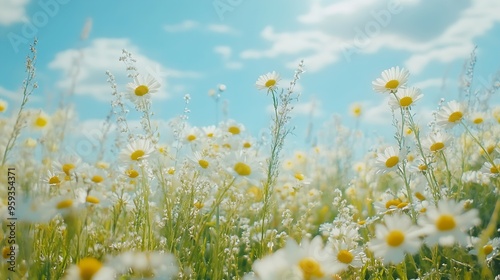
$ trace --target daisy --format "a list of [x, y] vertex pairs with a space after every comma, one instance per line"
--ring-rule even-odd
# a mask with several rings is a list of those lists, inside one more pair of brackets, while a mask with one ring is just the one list
[[430, 246], [438, 244], [445, 246], [451, 246], [456, 242], [462, 245], [467, 245], [467, 241], [468, 235], [464, 231], [468, 230], [472, 227], [480, 224], [480, 220], [478, 217], [478, 210], [474, 209], [464, 212], [464, 202], [459, 203], [452, 200], [439, 200], [437, 206], [429, 206], [424, 216], [421, 216], [417, 223], [422, 227], [421, 233], [427, 235], [425, 242]]
[[153, 77], [149, 75], [145, 77], [139, 75], [134, 78], [134, 82], [127, 84], [128, 93], [127, 98], [137, 105], [141, 103], [145, 99], [151, 98], [151, 93], [159, 92], [158, 91], [160, 87], [160, 83]]
[[500, 172], [500, 158], [498, 158], [493, 160], [494, 165], [489, 162], [485, 162], [482, 167], [480, 171], [490, 176], [499, 176]]
[[66, 176], [64, 179], [68, 181], [71, 180], [71, 176], [75, 174], [80, 169], [82, 165], [82, 161], [80, 157], [76, 155], [67, 155], [61, 157], [56, 161], [52, 164], [55, 171], [59, 172], [63, 172]]
[[449, 101], [446, 106], [442, 107], [440, 111], [437, 113], [436, 118], [436, 124], [442, 126], [446, 128], [450, 128], [454, 126], [461, 121], [465, 113], [465, 109], [464, 106], [456, 101]]
[[355, 118], [359, 118], [362, 114], [362, 108], [361, 104], [357, 103], [355, 103], [350, 106], [350, 111], [351, 115], [355, 117]]
[[389, 104], [393, 109], [404, 108], [404, 109], [409, 108], [417, 101], [422, 98], [423, 94], [421, 93], [420, 89], [414, 87], [406, 89], [407, 88], [405, 88], [398, 91], [390, 98], [389, 103]]
[[385, 225], [377, 224], [375, 229], [376, 233], [376, 238], [371, 240], [368, 244], [368, 248], [372, 251], [377, 258], [383, 258], [383, 264], [386, 265], [390, 263], [398, 264], [404, 260], [406, 254], [414, 254], [419, 251], [421, 244], [418, 233], [418, 227], [414, 225], [409, 217], [403, 214], [395, 214], [390, 216], [388, 215], [384, 216]]
[[35, 114], [32, 118], [32, 126], [34, 129], [41, 130], [45, 129], [49, 126], [50, 122], [50, 120], [49, 116], [45, 113], [41, 111], [39, 113]]
[[80, 260], [77, 265], [72, 265], [66, 272], [64, 279], [67, 280], [102, 280], [115, 279], [115, 274], [114, 270], [109, 267], [103, 265], [103, 263], [96, 259], [91, 257], [87, 257]]
[[191, 160], [194, 164], [196, 169], [202, 173], [213, 171], [216, 165], [216, 160], [212, 158], [208, 157], [204, 155], [198, 151], [195, 151], [193, 157]]
[[383, 153], [380, 153], [377, 155], [376, 162], [378, 170], [377, 173], [385, 173], [390, 171], [396, 169], [403, 158], [402, 153], [397, 147], [391, 146], [385, 149]]
[[350, 246], [345, 242], [335, 242], [333, 246], [334, 263], [332, 265], [332, 270], [334, 270], [334, 273], [340, 273], [349, 269], [349, 267], [359, 268], [364, 265], [362, 260], [365, 255], [362, 249], [358, 247], [351, 245]]
[[447, 146], [450, 139], [450, 138], [447, 134], [439, 132], [431, 134], [430, 134], [427, 139], [424, 139], [421, 144], [431, 152], [436, 152], [444, 150]]
[[242, 178], [248, 180], [251, 184], [256, 185], [260, 185], [260, 180], [264, 178], [264, 173], [260, 164], [257, 158], [248, 156], [247, 154], [241, 152], [239, 153], [233, 153], [227, 156], [226, 160], [224, 161], [227, 166], [226, 169], [230, 174], [237, 178]]
[[485, 118], [485, 114], [482, 112], [474, 112], [470, 118], [471, 122], [477, 125], [479, 125], [483, 123]]
[[171, 279], [175, 279], [179, 271], [176, 258], [171, 254], [152, 251], [153, 252], [135, 252], [129, 251], [112, 258], [108, 264], [122, 275], [127, 275], [131, 272], [133, 277], [139, 279], [150, 278], [153, 274], [155, 279], [162, 279], [166, 280]]
[[5, 112], [8, 108], [8, 103], [4, 100], [0, 99], [0, 113], [1, 113]]
[[122, 150], [122, 151], [120, 155], [121, 159], [125, 162], [137, 162], [142, 160], [148, 157], [154, 150], [154, 149], [147, 140], [144, 139], [134, 140], [133, 142], [128, 144], [126, 149]]
[[331, 250], [323, 247], [323, 242], [320, 236], [317, 236], [312, 240], [305, 239], [300, 246], [291, 238], [287, 241], [286, 246], [271, 255], [255, 261], [252, 267], [261, 280], [272, 279], [330, 279], [335, 273], [331, 266], [334, 262], [334, 257]]
[[281, 80], [280, 75], [273, 71], [273, 72], [262, 75], [257, 79], [256, 85], [259, 90], [267, 89], [269, 91], [276, 89], [277, 86], [279, 81]]
[[381, 77], [372, 82], [373, 88], [376, 91], [381, 93], [392, 92], [397, 92], [399, 88], [403, 88], [406, 84], [408, 80], [409, 76], [409, 71], [403, 68], [395, 67], [382, 71]]

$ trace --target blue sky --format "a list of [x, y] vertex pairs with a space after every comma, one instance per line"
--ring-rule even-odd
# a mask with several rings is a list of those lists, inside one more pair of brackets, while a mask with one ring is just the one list
[[[298, 88], [302, 94], [295, 109], [293, 123], [296, 128], [292, 142], [301, 143], [305, 141], [308, 124], [313, 123], [314, 134], [327, 128], [323, 126], [335, 113], [350, 127], [355, 122], [349, 115], [349, 106], [356, 101], [362, 104], [364, 113], [359, 124], [367, 136], [388, 135], [392, 132], [390, 108], [382, 95], [373, 92], [371, 82], [379, 76], [382, 70], [395, 66], [405, 67], [411, 71], [410, 84], [422, 88], [424, 97], [416, 112], [423, 123], [428, 122], [441, 97], [451, 100], [457, 97], [459, 76], [472, 50], [477, 46], [475, 88], [485, 87], [500, 68], [498, 52], [500, 48], [500, 0], [451, 0], [435, 1], [413, 0], [338, 0], [334, 1], [308, 0], [304, 1], [224, 0], [144, 1], [0, 0], [0, 97], [15, 105], [24, 76], [24, 59], [34, 35], [38, 38], [37, 88], [30, 106], [40, 108], [51, 114], [57, 107], [60, 94], [67, 92], [72, 64], [80, 49], [83, 55], [74, 98], [81, 126], [93, 125], [108, 114], [111, 91], [106, 81], [105, 71], [109, 70], [116, 76], [120, 90], [125, 91], [127, 81], [124, 64], [118, 61], [122, 48], [129, 50], [138, 61], [142, 72], [156, 75], [163, 86], [153, 101], [156, 118], [167, 120], [184, 112], [184, 94], [190, 94], [190, 123], [197, 126], [215, 125], [215, 103], [208, 95], [208, 91], [224, 83], [228, 88], [222, 95], [222, 103], [228, 102], [228, 117], [243, 124], [254, 136], [269, 125], [271, 98], [254, 88], [258, 76], [274, 70], [284, 77], [283, 86], [290, 80], [299, 61], [304, 58], [306, 71], [302, 76]], [[88, 19], [93, 22], [88, 38], [82, 42], [80, 35]], [[493, 101], [499, 103], [498, 94]]]

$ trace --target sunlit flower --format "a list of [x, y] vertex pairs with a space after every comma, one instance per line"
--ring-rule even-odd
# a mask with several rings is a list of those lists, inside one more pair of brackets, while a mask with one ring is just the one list
[[353, 246], [353, 245], [349, 246], [347, 242], [342, 241], [340, 242], [335, 242], [333, 246], [333, 251], [334, 259], [331, 270], [332, 269], [334, 273], [340, 273], [349, 269], [349, 267], [359, 268], [364, 265], [362, 260], [365, 255], [362, 248]]
[[267, 89], [268, 91], [270, 90], [274, 90], [277, 86], [279, 81], [281, 80], [280, 75], [273, 71], [273, 72], [262, 75], [257, 79], [256, 85], [259, 90]]
[[392, 96], [391, 97], [389, 101], [389, 105], [394, 109], [404, 108], [408, 108], [412, 106], [415, 102], [422, 98], [423, 94], [421, 93], [420, 89], [413, 87], [409, 88], [404, 88], [399, 90]]
[[421, 245], [417, 226], [413, 225], [411, 219], [407, 216], [403, 214], [394, 214], [384, 216], [385, 225], [377, 224], [375, 229], [376, 233], [376, 238], [371, 240], [368, 244], [369, 249], [374, 253], [375, 257], [379, 258], [383, 258], [383, 263], [386, 264], [392, 263], [397, 264], [403, 261], [405, 257], [405, 254], [413, 254], [417, 253]]
[[251, 184], [256, 185], [260, 185], [260, 181], [264, 176], [263, 170], [259, 162], [258, 158], [250, 156], [244, 153], [240, 152], [229, 155], [224, 161], [227, 166], [226, 170], [232, 175], [237, 178], [247, 179]]
[[464, 203], [458, 203], [452, 200], [439, 200], [437, 206], [429, 206], [425, 214], [417, 221], [422, 228], [421, 233], [427, 235], [425, 242], [430, 246], [438, 244], [445, 246], [450, 246], [457, 242], [462, 245], [467, 245], [467, 239], [468, 235], [464, 232], [470, 229], [471, 227], [476, 226], [480, 223], [480, 219], [478, 217], [478, 209], [472, 209], [465, 212]]
[[142, 101], [146, 98], [150, 98], [152, 93], [154, 93], [158, 91], [160, 87], [160, 83], [153, 77], [149, 75], [145, 77], [139, 75], [134, 78], [134, 82], [127, 84], [128, 93], [126, 94], [127, 98], [137, 105], [140, 105]]
[[399, 151], [397, 147], [390, 146], [385, 149], [383, 153], [379, 153], [376, 160], [377, 162], [378, 173], [385, 173], [395, 169], [397, 169], [399, 163], [403, 160], [403, 156], [401, 151]]
[[446, 128], [450, 128], [454, 126], [459, 123], [462, 119], [465, 113], [465, 109], [464, 106], [456, 101], [449, 101], [446, 106], [443, 106], [436, 116], [436, 124], [442, 126]]
[[79, 260], [76, 265], [72, 265], [67, 269], [66, 274], [64, 278], [66, 280], [104, 280], [115, 279], [115, 274], [114, 270], [109, 267], [103, 265], [103, 263], [96, 259], [91, 257], [87, 257]]
[[500, 158], [498, 158], [493, 160], [494, 165], [489, 162], [488, 161], [484, 163], [481, 169], [481, 172], [490, 176], [493, 176], [498, 177], [500, 174]]
[[381, 77], [372, 82], [373, 88], [376, 91], [381, 93], [390, 92], [397, 92], [401, 88], [405, 86], [408, 80], [409, 76], [409, 71], [403, 68], [400, 69], [397, 65], [397, 67], [393, 67], [382, 72]]
[[45, 113], [41, 111], [40, 112], [33, 115], [32, 118], [32, 127], [38, 130], [46, 129], [49, 126], [50, 122], [50, 117]]
[[114, 257], [109, 261], [109, 265], [121, 274], [128, 275], [130, 271], [133, 279], [145, 279], [154, 277], [154, 279], [162, 279], [166, 280], [171, 279], [175, 279], [179, 270], [178, 267], [176, 258], [172, 254], [157, 252], [136, 252], [128, 251]]
[[8, 104], [5, 100], [1, 100], [0, 98], [0, 113], [5, 112], [8, 108]]
[[126, 148], [122, 151], [120, 155], [121, 159], [125, 162], [136, 162], [144, 159], [148, 157], [154, 150], [154, 149], [148, 141], [143, 139], [139, 139], [139, 140], [132, 141], [134, 142], [128, 144]]
[[471, 122], [477, 125], [479, 125], [483, 123], [485, 118], [485, 114], [482, 112], [474, 112], [471, 116], [470, 118]]
[[433, 133], [428, 136], [428, 138], [424, 139], [422, 142], [423, 147], [428, 149], [429, 151], [434, 153], [435, 152], [441, 151], [447, 147], [449, 142], [450, 138], [447, 134], [439, 132], [435, 133]]
[[350, 111], [351, 115], [355, 117], [355, 118], [359, 118], [362, 114], [363, 111], [362, 108], [361, 104], [357, 103], [355, 103], [350, 106]]

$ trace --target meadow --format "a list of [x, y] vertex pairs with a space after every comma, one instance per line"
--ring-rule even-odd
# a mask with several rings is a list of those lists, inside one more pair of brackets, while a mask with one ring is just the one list
[[[0, 279], [246, 279], [500, 279], [500, 107], [493, 107], [492, 98], [497, 97], [500, 79], [494, 80], [490, 88], [479, 90], [473, 88], [475, 53], [470, 57], [457, 100], [444, 100], [437, 106], [431, 123], [419, 123], [415, 108], [426, 95], [411, 85], [411, 72], [398, 66], [385, 70], [375, 81], [366, 81], [381, 98], [389, 96], [394, 137], [374, 143], [372, 148], [365, 151], [359, 148], [366, 139], [362, 132], [336, 121], [314, 146], [295, 151], [285, 148], [287, 140], [293, 133], [291, 114], [300, 95], [294, 88], [307, 66], [307, 61], [299, 63], [291, 84], [282, 84], [280, 73], [270, 72], [255, 78], [256, 94], [266, 95], [274, 109], [266, 137], [249, 136], [243, 124], [229, 119], [203, 128], [189, 124], [189, 96], [185, 96], [186, 112], [164, 126], [158, 126], [151, 108], [151, 97], [162, 86], [152, 77], [137, 71], [133, 54], [124, 50], [120, 58], [128, 72], [129, 84], [117, 84], [112, 72], [106, 73], [112, 98], [109, 115], [101, 129], [103, 135], [90, 160], [65, 149], [66, 141], [79, 126], [72, 106], [63, 106], [51, 114], [29, 106], [29, 99], [36, 94], [36, 41], [27, 57], [22, 103], [5, 115], [9, 100], [0, 100], [0, 155], [2, 159], [0, 181], [1, 249]], [[131, 104], [141, 117], [141, 130], [130, 129], [127, 104]], [[352, 112], [355, 119], [363, 114], [363, 107], [353, 106]], [[212, 93], [216, 99], [225, 87], [220, 87]]]

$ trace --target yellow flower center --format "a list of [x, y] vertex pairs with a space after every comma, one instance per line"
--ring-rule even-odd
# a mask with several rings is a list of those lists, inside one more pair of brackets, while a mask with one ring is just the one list
[[263, 195], [262, 191], [259, 187], [255, 186], [253, 186], [248, 189], [248, 193], [252, 195], [257, 201], [261, 200]]
[[7, 108], [7, 104], [4, 102], [0, 101], [0, 112], [4, 112]]
[[241, 176], [248, 176], [251, 174], [251, 170], [252, 171], [250, 166], [244, 163], [240, 162], [239, 162], [235, 164], [233, 168], [236, 173]]
[[252, 146], [250, 142], [245, 142], [243, 145], [244, 148], [250, 148]]
[[437, 143], [433, 143], [430, 148], [431, 151], [434, 152], [438, 151], [444, 148], [445, 146], [445, 144], [441, 142], [435, 142]]
[[11, 254], [10, 246], [6, 246], [4, 247], [3, 247], [2, 251], [2, 255], [3, 259], [7, 259], [6, 260], [8, 259], [10, 254]]
[[204, 205], [205, 204], [199, 201], [196, 201], [194, 204], [194, 205], [198, 210], [202, 208], [203, 208]]
[[240, 132], [241, 132], [239, 127], [235, 126], [232, 126], [228, 128], [228, 132], [229, 132], [234, 135], [240, 134]]
[[493, 246], [489, 244], [487, 246], [486, 244], [483, 248], [483, 252], [485, 255], [489, 255], [492, 251], [493, 253]]
[[266, 81], [265, 86], [265, 87], [270, 88], [276, 85], [276, 80], [274, 79], [270, 79]]
[[319, 278], [324, 277], [324, 273], [321, 271], [321, 267], [319, 263], [315, 260], [312, 258], [308, 257], [299, 261], [299, 266], [303, 273], [304, 277], [304, 279], [309, 280], [313, 279], [313, 277], [317, 277]]
[[397, 207], [401, 202], [399, 199], [395, 199], [387, 201], [385, 205], [386, 209], [388, 209], [392, 207], [393, 206]]
[[478, 117], [474, 119], [473, 122], [475, 124], [481, 124], [483, 122], [483, 118], [479, 117]]
[[358, 117], [362, 114], [362, 110], [361, 106], [355, 106], [352, 110], [352, 114], [356, 117]]
[[422, 193], [418, 192], [416, 192], [415, 195], [415, 197], [421, 201], [426, 200], [426, 198]]
[[137, 150], [133, 152], [130, 156], [131, 160], [137, 161], [138, 160], [144, 156], [145, 154], [146, 153], [142, 150]]
[[175, 168], [171, 167], [173, 168], [169, 168], [167, 172], [169, 175], [173, 175], [175, 172]]
[[190, 142], [194, 141], [195, 139], [196, 141], [196, 136], [192, 134], [191, 134], [189, 135], [188, 135], [186, 139]]
[[91, 179], [91, 181], [93, 181], [95, 183], [99, 183], [105, 180], [104, 179], [102, 176], [98, 175], [94, 175]]
[[134, 92], [136, 96], [143, 96], [147, 94], [148, 92], [149, 94], [149, 89], [148, 87], [144, 85], [141, 85], [137, 87], [136, 88]]
[[202, 159], [198, 161], [199, 165], [204, 169], [208, 168], [209, 164], [209, 162], [205, 160]]
[[418, 167], [419, 170], [422, 171], [422, 172], [427, 170], [427, 165], [423, 164], [420, 164]]
[[139, 176], [139, 175], [138, 171], [137, 171], [133, 169], [128, 169], [130, 170], [126, 170], [125, 173], [129, 178], [135, 178]]
[[411, 97], [407, 96], [404, 97], [399, 100], [399, 102], [401, 107], [406, 107], [410, 106], [413, 102], [413, 99]]
[[493, 166], [490, 168], [490, 172], [492, 173], [496, 173], [495, 174], [499, 173], [499, 168], [500, 166]]
[[80, 273], [80, 278], [83, 280], [91, 280], [94, 275], [100, 270], [102, 266], [101, 262], [94, 258], [88, 257], [89, 258], [84, 258], [79, 261], [78, 266]]
[[45, 127], [48, 123], [48, 120], [46, 118], [42, 117], [37, 117], [34, 124], [36, 125], [34, 126], [41, 128]]
[[387, 244], [393, 247], [397, 247], [401, 245], [404, 241], [405, 240], [405, 236], [403, 232], [399, 230], [393, 230], [391, 231], [390, 231], [386, 238], [386, 240]]
[[352, 253], [347, 250], [340, 250], [338, 254], [337, 255], [337, 259], [341, 262], [346, 264], [350, 264], [353, 261], [354, 257]]
[[70, 175], [70, 171], [75, 168], [75, 165], [74, 165], [70, 163], [66, 163], [68, 164], [63, 164], [62, 169], [64, 173], [68, 176]]
[[451, 113], [448, 119], [448, 122], [452, 122], [453, 123], [461, 120], [463, 116], [462, 112], [458, 111], [457, 112], [453, 112], [452, 115]]
[[387, 168], [391, 168], [397, 165], [399, 161], [399, 157], [397, 156], [393, 156], [389, 158], [388, 158], [385, 163], [385, 164]]
[[67, 200], [59, 201], [61, 202], [57, 203], [56, 208], [59, 209], [65, 209], [71, 207], [73, 204], [73, 200], [69, 199], [65, 199]]
[[97, 197], [88, 195], [86, 198], [86, 202], [94, 204], [98, 204], [100, 201]]
[[386, 89], [390, 89], [392, 90], [396, 89], [399, 85], [399, 81], [397, 80], [391, 80], [387, 82], [385, 86]]
[[454, 218], [452, 215], [446, 214], [442, 214], [436, 221], [436, 226], [438, 230], [443, 231], [448, 231], [453, 229], [456, 227], [456, 223]]
[[295, 173], [294, 176], [296, 179], [300, 181], [304, 180], [304, 175], [300, 173]]
[[401, 209], [407, 206], [409, 204], [406, 202], [402, 202], [398, 204], [397, 207], [397, 208]]
[[210, 138], [211, 138], [215, 135], [212, 133], [207, 133], [206, 136]]
[[51, 177], [48, 181], [49, 184], [52, 185], [60, 184], [61, 182], [58, 176], [55, 176]]

